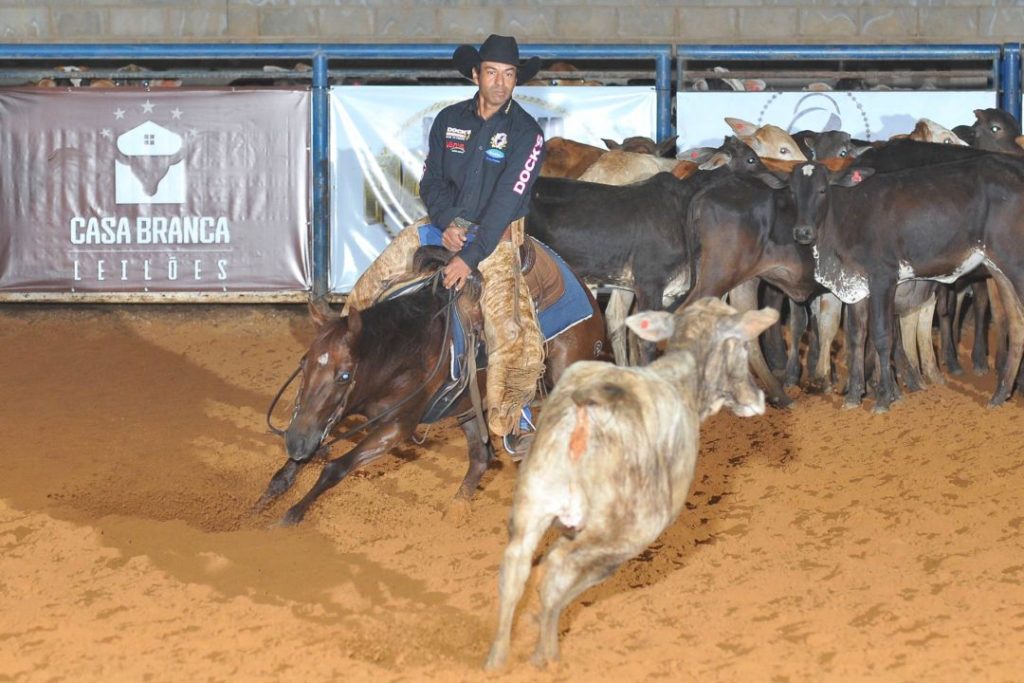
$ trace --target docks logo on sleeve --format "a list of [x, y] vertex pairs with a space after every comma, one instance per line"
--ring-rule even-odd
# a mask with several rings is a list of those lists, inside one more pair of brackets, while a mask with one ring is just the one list
[[518, 177], [517, 181], [513, 187], [513, 191], [521, 195], [524, 193], [539, 159], [541, 153], [544, 145], [544, 140], [543, 136], [538, 134], [536, 138], [535, 144]]

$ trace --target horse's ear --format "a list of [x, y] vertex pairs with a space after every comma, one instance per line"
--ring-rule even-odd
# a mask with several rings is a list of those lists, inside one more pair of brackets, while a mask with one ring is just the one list
[[308, 307], [311, 319], [318, 328], [324, 326], [329, 322], [338, 318], [338, 314], [331, 308], [324, 298], [320, 297], [315, 298], [310, 297]]

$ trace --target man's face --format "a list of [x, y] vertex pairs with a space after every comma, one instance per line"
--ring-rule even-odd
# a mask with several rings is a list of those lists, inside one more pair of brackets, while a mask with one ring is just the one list
[[474, 82], [478, 85], [483, 102], [490, 107], [498, 107], [508, 100], [516, 84], [517, 68], [513, 65], [484, 61], [474, 72]]

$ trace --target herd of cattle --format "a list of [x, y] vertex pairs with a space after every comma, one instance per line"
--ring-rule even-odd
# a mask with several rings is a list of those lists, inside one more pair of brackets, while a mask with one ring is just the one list
[[[1018, 123], [1004, 111], [977, 110], [975, 123], [950, 130], [924, 119], [902, 139], [870, 144], [841, 132], [788, 134], [778, 127], [728, 119], [735, 133], [718, 148], [689, 150], [675, 158], [674, 141], [660, 146], [647, 139], [628, 139], [608, 150], [557, 138], [550, 140], [526, 222], [527, 233], [553, 247], [582, 279], [616, 288], [604, 312], [619, 363], [584, 359], [565, 366], [541, 409], [535, 436], [521, 464], [510, 519], [510, 540], [501, 563], [498, 628], [486, 665], [500, 668], [508, 659], [514, 614], [531, 569], [532, 557], [546, 530], [556, 521], [562, 533], [544, 558], [539, 639], [533, 660], [540, 665], [558, 657], [558, 616], [573, 599], [645, 549], [679, 514], [693, 480], [701, 421], [725, 406], [741, 417], [764, 413], [766, 394], [752, 382], [751, 368], [777, 406], [792, 403], [783, 386], [801, 381], [803, 334], [807, 333], [808, 388], [824, 389], [833, 386], [832, 346], [844, 307], [848, 374], [845, 404], [858, 407], [874, 375], [875, 411], [886, 411], [899, 394], [897, 378], [909, 389], [941, 380], [932, 339], [936, 316], [947, 371], [956, 372], [961, 295], [970, 288], [975, 314], [974, 370], [988, 369], [985, 323], [991, 316], [998, 382], [992, 405], [1004, 403], [1015, 386], [1024, 348], [1024, 154]], [[285, 515], [285, 523], [297, 523], [315, 499], [354, 470], [379, 458], [423, 421], [436, 368], [443, 367], [450, 332], [439, 316], [446, 303], [438, 289], [422, 288], [414, 295], [385, 300], [342, 318], [324, 312], [314, 315], [320, 330], [298, 371], [302, 378], [286, 440], [290, 458], [273, 478], [259, 505], [270, 505], [294, 484], [296, 472], [332, 442], [324, 442], [341, 419], [354, 412], [368, 418], [343, 438], [365, 428], [369, 433], [344, 455], [328, 462], [312, 490]], [[468, 500], [493, 456], [462, 398], [462, 422], [471, 464], [456, 500]], [[593, 340], [603, 337], [596, 315], [588, 323]], [[640, 339], [635, 352], [625, 340], [625, 326]], [[655, 359], [658, 342], [666, 342], [665, 352]]]
[[[869, 340], [879, 353], [866, 354], [869, 365], [878, 356], [875, 411], [885, 411], [899, 394], [891, 372], [893, 361], [908, 388], [942, 380], [931, 339], [936, 308], [947, 370], [959, 374], [957, 321], [966, 288], [973, 293], [977, 332], [972, 357], [976, 371], [987, 370], [985, 323], [990, 300], [998, 342], [996, 357], [1000, 380], [992, 404], [1004, 402], [1012, 390], [1022, 354], [1021, 263], [1015, 259], [1017, 186], [1024, 162], [1019, 123], [1003, 110], [976, 110], [976, 122], [950, 130], [924, 118], [909, 134], [881, 143], [860, 142], [841, 132], [788, 134], [772, 124], [758, 127], [738, 119], [726, 119], [736, 134], [719, 148], [687, 150], [678, 159], [658, 157], [659, 148], [647, 139], [628, 140], [611, 151], [557, 138], [551, 140], [527, 221], [527, 233], [551, 245], [585, 280], [616, 287], [605, 311], [618, 363], [628, 359], [623, 323], [634, 293], [638, 310], [684, 307], [703, 296], [726, 296], [741, 310], [755, 308], [759, 296], [776, 308], [789, 298], [790, 349], [787, 353], [777, 328], [764, 335], [764, 351], [752, 344], [751, 364], [776, 406], [791, 403], [782, 386], [801, 379], [800, 340], [809, 331], [808, 387], [820, 390], [832, 386], [831, 345], [838, 331], [842, 304], [847, 304], [846, 329], [849, 357], [846, 405], [859, 405], [865, 393], [865, 344]], [[649, 361], [651, 348], [640, 348], [639, 362]]]

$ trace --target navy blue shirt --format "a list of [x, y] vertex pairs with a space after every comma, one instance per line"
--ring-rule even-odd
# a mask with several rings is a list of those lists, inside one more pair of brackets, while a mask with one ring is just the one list
[[473, 269], [494, 250], [509, 223], [526, 215], [533, 184], [539, 174], [544, 150], [544, 140], [540, 125], [512, 98], [486, 121], [475, 111], [478, 94], [474, 98], [448, 106], [439, 113], [432, 125], [420, 192], [432, 223], [443, 231], [458, 216], [480, 226], [475, 239], [466, 243], [459, 255]]

